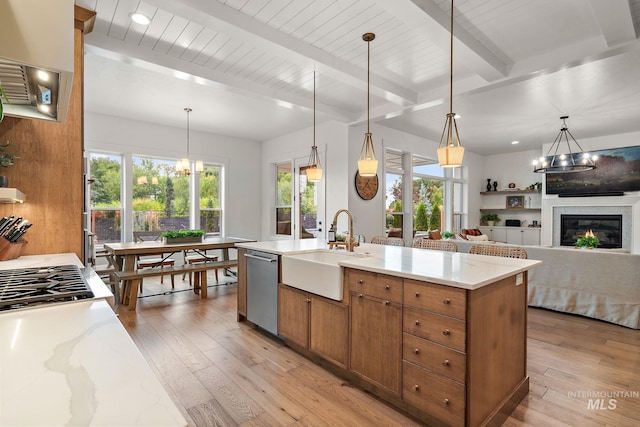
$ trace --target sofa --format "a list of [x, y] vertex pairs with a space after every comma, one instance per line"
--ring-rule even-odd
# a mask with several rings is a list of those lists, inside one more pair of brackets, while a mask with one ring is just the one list
[[[588, 250], [569, 247], [522, 246], [526, 251], [529, 259], [541, 260], [544, 264], [531, 270], [528, 277], [528, 305], [581, 315], [640, 330], [640, 254], [624, 253], [616, 250], [600, 249]], [[459, 252], [468, 252], [470, 247], [475, 244], [502, 244], [493, 242], [473, 242], [456, 239]]]

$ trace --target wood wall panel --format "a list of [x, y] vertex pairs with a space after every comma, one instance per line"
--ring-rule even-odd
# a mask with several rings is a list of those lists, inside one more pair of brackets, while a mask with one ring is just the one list
[[33, 225], [25, 237], [28, 242], [24, 255], [60, 253], [75, 253], [82, 261], [84, 248], [83, 216], [84, 206], [83, 147], [83, 33], [81, 29], [74, 29], [75, 54], [74, 77], [70, 103], [66, 121], [62, 123], [7, 117], [0, 124], [0, 142], [4, 143], [8, 141], [13, 145], [7, 149], [19, 156], [14, 166], [0, 170], [0, 174], [8, 176], [9, 187], [16, 187], [26, 194], [26, 204], [0, 204], [0, 216], [16, 215], [29, 220]]

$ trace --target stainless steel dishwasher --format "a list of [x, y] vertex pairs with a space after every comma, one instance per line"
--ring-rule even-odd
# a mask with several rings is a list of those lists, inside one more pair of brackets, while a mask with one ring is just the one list
[[269, 253], [252, 250], [248, 250], [245, 255], [247, 268], [247, 319], [265, 330], [277, 336], [278, 282], [278, 255]]

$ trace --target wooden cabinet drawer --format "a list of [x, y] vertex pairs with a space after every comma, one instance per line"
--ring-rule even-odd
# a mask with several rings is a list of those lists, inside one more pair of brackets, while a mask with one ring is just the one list
[[456, 426], [465, 426], [465, 386], [456, 382], [437, 375], [404, 360], [403, 365], [403, 400], [449, 425]]
[[421, 310], [405, 306], [403, 318], [403, 330], [410, 334], [465, 352], [465, 331], [466, 323], [460, 320]]
[[412, 335], [404, 333], [403, 340], [403, 358], [419, 366], [440, 374], [461, 383], [465, 383], [466, 361], [466, 354]]
[[466, 316], [466, 290], [447, 286], [434, 284], [407, 279], [404, 283], [404, 304], [419, 308], [421, 308], [460, 319], [465, 320]]
[[403, 283], [403, 279], [398, 277], [352, 269], [347, 269], [347, 279], [349, 284], [350, 290], [354, 292], [373, 296], [382, 299], [402, 303]]

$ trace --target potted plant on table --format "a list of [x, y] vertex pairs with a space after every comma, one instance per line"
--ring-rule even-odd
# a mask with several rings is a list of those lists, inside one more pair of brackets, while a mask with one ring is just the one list
[[585, 235], [578, 238], [576, 242], [576, 247], [583, 249], [592, 249], [596, 248], [599, 244], [599, 240], [591, 230], [590, 230], [585, 233]]
[[455, 234], [450, 231], [443, 231], [441, 235], [442, 239], [451, 239], [454, 235]]
[[162, 233], [163, 241], [166, 244], [175, 244], [188, 243], [201, 242], [205, 233], [201, 230], [179, 230], [177, 231], [166, 231]]
[[497, 214], [493, 213], [489, 213], [485, 214], [480, 218], [481, 222], [489, 226], [493, 226], [501, 221], [500, 217]]

